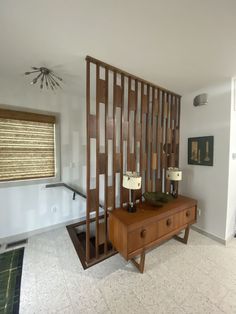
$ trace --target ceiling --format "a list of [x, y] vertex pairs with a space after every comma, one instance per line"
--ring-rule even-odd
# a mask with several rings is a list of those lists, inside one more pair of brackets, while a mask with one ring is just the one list
[[11, 80], [22, 79], [23, 73], [33, 66], [47, 66], [54, 69], [59, 75], [63, 76], [68, 85], [71, 81], [77, 84], [85, 75], [84, 59], [87, 54], [123, 69], [131, 73], [181, 94], [187, 93], [236, 75], [236, 0], [150, 0], [146, 1], [132, 0], [41, 0], [0, 0], [0, 77], [6, 77]]

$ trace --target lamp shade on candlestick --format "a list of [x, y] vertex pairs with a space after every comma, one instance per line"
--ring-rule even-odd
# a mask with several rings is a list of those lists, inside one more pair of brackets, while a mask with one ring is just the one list
[[132, 213], [136, 212], [136, 203], [134, 194], [134, 190], [138, 190], [142, 187], [141, 186], [142, 177], [140, 176], [135, 172], [125, 172], [127, 173], [123, 175], [123, 184], [122, 184], [124, 188], [129, 189], [131, 196], [131, 200], [128, 205], [128, 212]]
[[175, 181], [181, 181], [182, 179], [182, 171], [178, 168], [174, 168], [170, 167], [166, 172], [166, 177], [168, 180]]
[[127, 173], [123, 175], [123, 187], [129, 189], [133, 190], [137, 190], [141, 188], [141, 176], [137, 176], [139, 175], [135, 172], [125, 172]]
[[173, 197], [177, 198], [178, 196], [177, 182], [175, 181], [181, 181], [182, 179], [182, 172], [179, 168], [169, 167], [166, 172], [166, 179], [169, 180], [170, 180], [170, 192]]

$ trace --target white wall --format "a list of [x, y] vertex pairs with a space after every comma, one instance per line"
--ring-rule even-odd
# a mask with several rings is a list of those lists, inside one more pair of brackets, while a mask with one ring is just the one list
[[[230, 112], [230, 96], [231, 80], [226, 80], [218, 84], [183, 96], [181, 111], [180, 158], [180, 166], [183, 170], [183, 180], [180, 185], [180, 193], [197, 199], [201, 213], [197, 223], [197, 227], [222, 239], [229, 237], [232, 233], [234, 228], [236, 200], [234, 190], [234, 178], [230, 175], [228, 183], [228, 170], [230, 166], [230, 173], [236, 170], [236, 161], [229, 160]], [[24, 78], [20, 77], [17, 81], [0, 78], [0, 104], [23, 108], [59, 113], [61, 121], [61, 180], [67, 183], [72, 184], [85, 192], [86, 182], [86, 123], [84, 89], [84, 78], [78, 81], [79, 89], [69, 90], [66, 85], [62, 91], [53, 92], [49, 91], [40, 91], [38, 87], [28, 85]], [[11, 187], [4, 187], [0, 184], [0, 238], [6, 237], [39, 229], [85, 216], [85, 201], [78, 196], [74, 202], [72, 198], [72, 193], [62, 188], [50, 189], [44, 189], [44, 183]], [[214, 166], [210, 167], [187, 165], [187, 141], [188, 137], [214, 135]], [[209, 101], [208, 106], [194, 107], [192, 103], [195, 96], [204, 92], [208, 93]], [[234, 123], [231, 128], [231, 142], [232, 146], [231, 153], [236, 151], [236, 143], [233, 135], [236, 131], [236, 120], [235, 112], [232, 116]], [[80, 68], [80, 73], [85, 73], [85, 68]], [[227, 215], [227, 200], [230, 208]], [[226, 226], [226, 215], [227, 217], [227, 229]]]
[[[183, 96], [181, 108], [180, 153], [180, 166], [183, 170], [183, 180], [180, 185], [180, 193], [184, 195], [192, 197], [198, 200], [198, 206], [201, 210], [201, 216], [198, 218], [197, 227], [209, 233], [222, 239], [225, 239], [228, 191], [229, 146], [230, 128], [231, 81], [230, 79]], [[214, 167], [206, 166], [188, 165], [187, 160], [187, 143], [189, 137], [207, 136], [214, 135]], [[197, 95], [203, 93], [208, 93], [209, 97], [209, 101], [207, 105], [198, 107], [193, 107], [193, 98]]]
[[235, 190], [236, 184], [236, 79], [232, 79], [232, 87], [231, 108], [231, 112], [230, 135], [230, 143], [229, 166], [229, 170], [228, 193], [228, 202], [227, 219], [226, 230], [225, 239], [229, 239], [233, 237], [236, 231], [236, 188]]
[[[0, 78], [0, 104], [14, 106], [17, 108], [31, 108], [35, 110], [43, 110], [49, 112], [55, 112], [60, 114], [61, 144], [61, 180], [69, 184], [72, 184], [84, 191], [86, 186], [85, 182], [86, 146], [86, 128], [85, 99], [79, 91], [68, 90], [67, 86], [56, 92], [39, 90], [39, 86], [30, 86], [24, 76], [15, 81], [11, 79], [5, 78]], [[1, 184], [0, 187], [0, 238], [6, 237], [27, 232], [52, 225], [72, 220], [85, 215], [85, 201], [78, 196], [74, 202], [72, 199], [72, 193], [62, 188], [44, 189], [45, 184], [37, 184], [7, 187]], [[84, 90], [84, 83], [75, 78], [76, 84], [80, 85], [80, 90]]]

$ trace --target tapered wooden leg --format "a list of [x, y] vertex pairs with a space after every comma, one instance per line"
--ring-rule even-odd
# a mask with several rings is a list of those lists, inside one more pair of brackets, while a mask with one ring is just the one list
[[188, 239], [189, 235], [190, 226], [187, 226], [186, 230], [185, 228], [185, 233], [183, 238], [180, 237], [176, 235], [176, 236], [173, 237], [178, 241], [182, 243], [187, 244]]
[[145, 258], [145, 251], [143, 250], [140, 256], [140, 261], [139, 263], [134, 259], [135, 258], [131, 259], [131, 261], [138, 270], [139, 270], [142, 274], [144, 270]]

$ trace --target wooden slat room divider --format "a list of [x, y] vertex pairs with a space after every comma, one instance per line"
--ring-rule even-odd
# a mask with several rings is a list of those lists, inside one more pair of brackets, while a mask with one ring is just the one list
[[[136, 198], [140, 198], [144, 191], [169, 191], [169, 183], [165, 178], [166, 169], [171, 166], [178, 167], [179, 157], [179, 132], [180, 104], [181, 96], [168, 90], [153, 84], [87, 55], [86, 59], [87, 69], [86, 97], [87, 101], [87, 205], [86, 228], [86, 264], [93, 263], [107, 255], [109, 250], [107, 231], [107, 211], [119, 207], [123, 207], [128, 201], [128, 190], [122, 187], [122, 176], [127, 170], [140, 172], [142, 179], [142, 191], [136, 193]], [[95, 253], [91, 254], [91, 213], [95, 214]], [[98, 205], [103, 203], [103, 209]]]

